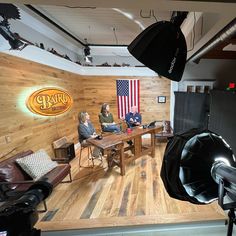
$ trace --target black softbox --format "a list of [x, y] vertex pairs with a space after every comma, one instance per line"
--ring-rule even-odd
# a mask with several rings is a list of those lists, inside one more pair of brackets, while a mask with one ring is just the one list
[[[161, 170], [161, 177], [167, 192], [168, 192], [171, 197], [181, 200], [188, 201], [195, 204], [206, 204], [218, 199], [218, 184], [220, 176], [223, 172], [224, 177], [223, 178], [229, 182], [228, 188], [231, 193], [236, 193], [236, 178], [234, 170], [236, 163], [232, 150], [222, 137], [214, 133], [207, 130], [191, 129], [189, 131], [177, 134], [168, 142], [165, 152]], [[233, 174], [224, 174], [228, 172]]]
[[179, 171], [181, 159], [182, 151], [185, 145], [189, 139], [193, 137], [193, 136], [202, 132], [202, 130], [198, 129], [191, 129], [191, 130], [177, 134], [174, 137], [170, 138], [168, 142], [166, 147], [164, 156], [161, 169], [161, 177], [164, 184], [165, 188], [171, 198], [172, 197], [181, 200], [185, 201], [189, 201], [193, 203], [198, 203], [187, 194], [179, 177]]
[[146, 66], [159, 74], [168, 78], [175, 81], [180, 81], [182, 77], [185, 66], [187, 54], [187, 48], [185, 38], [179, 26], [171, 22], [162, 21], [153, 24], [147, 28], [133, 40], [133, 41], [128, 47], [129, 52], [138, 60]]

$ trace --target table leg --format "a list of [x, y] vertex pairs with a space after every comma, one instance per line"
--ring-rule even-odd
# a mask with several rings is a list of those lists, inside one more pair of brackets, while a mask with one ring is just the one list
[[151, 149], [152, 147], [151, 154], [152, 158], [156, 157], [155, 156], [155, 134], [153, 131], [151, 134]]
[[136, 137], [134, 139], [134, 152], [135, 158], [139, 157], [141, 155], [142, 147], [142, 137], [140, 136]]
[[125, 167], [124, 152], [124, 145], [122, 145], [120, 149], [120, 167], [121, 175], [124, 176], [125, 174]]
[[108, 150], [106, 151], [107, 157], [108, 169], [111, 170], [112, 168], [113, 159], [111, 154], [111, 150]]

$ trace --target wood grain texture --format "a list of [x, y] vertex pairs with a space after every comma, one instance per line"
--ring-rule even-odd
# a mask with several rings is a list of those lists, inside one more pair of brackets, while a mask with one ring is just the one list
[[[110, 110], [113, 114], [115, 120], [118, 121], [117, 105], [116, 92], [116, 79], [140, 79], [140, 109], [143, 119], [143, 123], [148, 123], [154, 120], [170, 120], [170, 80], [164, 78], [154, 77], [124, 77], [108, 76], [104, 77], [100, 76], [88, 76], [83, 78], [84, 93], [85, 99], [84, 99], [86, 111], [90, 114], [90, 118], [95, 126], [96, 130], [100, 130], [100, 125], [98, 121], [98, 115], [100, 112], [101, 106], [104, 102], [110, 104]], [[166, 96], [166, 103], [157, 103], [157, 96]]]
[[[144, 225], [153, 224], [170, 224], [188, 222], [196, 222], [218, 220], [222, 220], [228, 218], [215, 202], [208, 205], [196, 205], [170, 198], [164, 188], [160, 175], [162, 159], [165, 147], [165, 143], [161, 143], [156, 146], [156, 153], [154, 158], [148, 156], [144, 156], [127, 166], [127, 173], [123, 177], [119, 175], [119, 169], [115, 167], [109, 172], [105, 160], [102, 166], [100, 161], [95, 160], [95, 167], [78, 169], [78, 162], [77, 158], [71, 161], [73, 179], [72, 183], [61, 184], [54, 189], [53, 193], [47, 200], [48, 210], [54, 214], [44, 218], [47, 213], [40, 214], [40, 218], [36, 227], [46, 231], [55, 230], [75, 229], [124, 226]], [[88, 162], [85, 154], [82, 158], [83, 167]]]
[[[67, 136], [70, 141], [78, 142], [77, 125], [77, 115], [79, 110], [83, 109], [83, 103], [81, 102], [83, 97], [83, 89], [80, 85], [80, 79], [78, 75], [49, 67], [15, 57], [2, 54], [0, 54], [0, 88], [1, 98], [0, 107], [1, 111], [0, 116], [0, 150], [1, 148], [0, 155], [1, 156], [13, 150], [12, 155], [24, 150], [31, 149], [35, 151], [41, 148], [45, 149], [49, 153], [50, 157], [54, 155], [52, 147], [52, 142], [63, 136]], [[46, 117], [33, 115], [33, 113], [25, 112], [23, 109], [27, 110], [25, 106], [26, 95], [38, 89], [48, 87], [50, 86], [62, 88], [68, 92], [73, 97], [74, 103], [72, 109], [62, 115], [55, 117]], [[5, 136], [9, 136], [11, 140], [11, 143], [6, 143]]]
[[[170, 91], [170, 81], [166, 79], [157, 77], [126, 77], [104, 76], [82, 76], [12, 56], [0, 53], [0, 92], [1, 96], [0, 105], [0, 158], [6, 154], [9, 153], [5, 158], [24, 150], [31, 149], [35, 151], [41, 148], [45, 149], [50, 156], [54, 156], [52, 146], [52, 142], [63, 136], [67, 136], [69, 141], [78, 142], [77, 126], [78, 122], [77, 119], [79, 111], [86, 110], [90, 113], [92, 121], [99, 133], [101, 125], [97, 122], [101, 104], [107, 101], [111, 106], [111, 110], [117, 121], [116, 86], [115, 80], [120, 79], [140, 79], [141, 87], [140, 93], [141, 105], [141, 111], [143, 118], [143, 122], [146, 123], [155, 120], [169, 119]], [[21, 107], [25, 107], [26, 93], [30, 90], [33, 92], [38, 89], [48, 87], [58, 87], [67, 91], [72, 96], [74, 101], [72, 109], [62, 115], [55, 117], [49, 117], [37, 116], [23, 111]], [[167, 96], [167, 102], [164, 104], [157, 104], [156, 97], [160, 95]], [[6, 136], [10, 136], [10, 143], [6, 143]]]

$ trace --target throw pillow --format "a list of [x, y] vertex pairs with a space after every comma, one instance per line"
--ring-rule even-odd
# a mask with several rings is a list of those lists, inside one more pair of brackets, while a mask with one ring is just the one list
[[39, 179], [40, 178], [56, 167], [58, 165], [57, 162], [51, 160], [47, 153], [42, 149], [30, 155], [29, 155], [22, 158], [16, 159], [16, 161], [25, 172], [29, 175], [35, 180]]

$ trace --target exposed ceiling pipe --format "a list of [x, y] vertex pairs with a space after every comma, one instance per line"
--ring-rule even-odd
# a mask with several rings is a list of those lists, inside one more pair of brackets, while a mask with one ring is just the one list
[[228, 39], [236, 34], [236, 18], [232, 21], [223, 29], [216, 35], [205, 45], [191, 57], [187, 60], [191, 62], [196, 62], [200, 60], [202, 56], [210, 50], [215, 47], [219, 44]]

